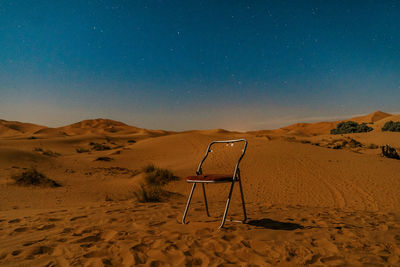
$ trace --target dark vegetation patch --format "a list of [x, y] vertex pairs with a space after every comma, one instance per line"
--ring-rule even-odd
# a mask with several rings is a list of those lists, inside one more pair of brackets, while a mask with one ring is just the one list
[[168, 191], [164, 190], [162, 186], [158, 185], [152, 185], [141, 183], [139, 187], [133, 192], [134, 196], [138, 201], [143, 203], [148, 202], [160, 202], [168, 196]]
[[45, 152], [44, 150], [42, 154], [47, 156], [56, 157], [60, 156], [61, 154], [58, 153], [50, 150], [46, 150]]
[[91, 142], [88, 144], [91, 146], [91, 150], [98, 151], [110, 150], [111, 149], [109, 145], [103, 144], [99, 143]]
[[106, 176], [125, 175], [131, 177], [135, 176], [140, 173], [140, 171], [126, 168], [120, 167], [106, 167], [108, 168], [103, 167], [99, 167], [97, 168], [92, 168], [92, 173], [97, 173], [101, 172], [102, 174]]
[[113, 158], [104, 156], [103, 157], [99, 157], [94, 161], [108, 161], [108, 162], [113, 160]]
[[145, 183], [141, 183], [139, 187], [133, 193], [135, 198], [140, 202], [159, 202], [167, 198], [171, 193], [164, 189], [165, 185], [172, 181], [178, 180], [179, 178], [173, 174], [173, 172], [169, 170], [156, 167], [152, 164], [144, 166], [143, 171], [145, 174]]
[[145, 180], [147, 184], [164, 185], [172, 181], [178, 180], [178, 177], [173, 174], [173, 172], [167, 169], [164, 169], [156, 167], [152, 164], [149, 164], [143, 168], [143, 170], [146, 174], [145, 176]]
[[358, 141], [351, 138], [349, 139], [336, 139], [329, 143], [327, 145], [328, 148], [338, 149], [349, 148], [360, 148], [362, 147], [362, 143], [358, 142]]
[[76, 152], [78, 153], [82, 153], [89, 152], [89, 149], [84, 148], [80, 147], [78, 148], [76, 148]]
[[129, 140], [126, 142], [131, 143], [136, 143], [138, 141], [134, 140]]
[[62, 154], [49, 150], [44, 150], [40, 147], [35, 147], [32, 151], [39, 152], [43, 155], [53, 157], [57, 157], [61, 155]]
[[34, 136], [31, 136], [26, 139], [31, 140], [38, 139], [38, 138]]
[[373, 144], [370, 144], [366, 147], [369, 149], [375, 149], [379, 148], [379, 146], [375, 144], [371, 143]]
[[338, 123], [336, 129], [332, 129], [331, 132], [331, 134], [341, 134], [356, 133], [369, 132], [373, 130], [374, 129], [370, 127], [365, 123], [358, 124], [357, 122], [352, 121], [348, 121], [346, 122], [342, 122]]
[[385, 157], [395, 159], [400, 160], [400, 157], [395, 148], [391, 147], [388, 145], [381, 147], [382, 151], [382, 155]]
[[382, 129], [382, 131], [383, 131], [400, 132], [400, 122], [397, 122], [390, 121], [386, 122]]
[[26, 186], [32, 186], [51, 187], [59, 187], [62, 185], [55, 181], [46, 177], [45, 175], [36, 170], [36, 169], [33, 168], [16, 175], [11, 176], [13, 177], [12, 178], [15, 182], [17, 185]]

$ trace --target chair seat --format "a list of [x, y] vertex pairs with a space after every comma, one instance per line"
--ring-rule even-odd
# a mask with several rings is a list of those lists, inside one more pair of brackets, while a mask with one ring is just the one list
[[187, 182], [232, 182], [233, 176], [232, 174], [204, 174], [200, 175], [194, 176], [189, 176], [185, 178]]

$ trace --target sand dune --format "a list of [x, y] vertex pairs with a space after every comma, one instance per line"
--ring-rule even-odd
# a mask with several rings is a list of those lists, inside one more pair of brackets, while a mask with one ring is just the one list
[[360, 123], [364, 123], [375, 122], [379, 121], [387, 117], [392, 116], [392, 114], [386, 113], [381, 111], [377, 111], [368, 115], [360, 116], [349, 119], [350, 120]]
[[46, 128], [45, 126], [36, 125], [36, 124], [18, 122], [16, 121], [9, 121], [1, 120], [0, 118], [0, 135], [1, 137], [12, 136], [16, 136], [25, 134], [26, 135], [32, 134], [36, 132], [41, 129]]
[[358, 123], [373, 123], [385, 120], [392, 116], [391, 114], [379, 111], [377, 111], [367, 115], [350, 118], [345, 120], [328, 122], [306, 123], [298, 123], [278, 129], [274, 130], [268, 130], [252, 131], [248, 133], [261, 135], [262, 134], [283, 135], [305, 136], [324, 135], [329, 134], [331, 129], [334, 129], [339, 122], [344, 121], [354, 121]]
[[[398, 120], [398, 115], [388, 116], [378, 113], [361, 119], [373, 121], [375, 130], [367, 133], [332, 136], [326, 133], [332, 123], [297, 124], [274, 131], [264, 131], [248, 133], [237, 133], [221, 130], [174, 132], [146, 130], [108, 120], [91, 120], [59, 128], [31, 128], [40, 132], [37, 139], [29, 139], [30, 131], [12, 136], [12, 131], [0, 137], [0, 265], [11, 266], [243, 266], [292, 266], [305, 265], [328, 266], [359, 266], [370, 265], [397, 266], [400, 262], [400, 175], [400, 161], [380, 157], [378, 148], [366, 148], [372, 143], [378, 145], [388, 143], [400, 148], [400, 133], [384, 132], [378, 130], [387, 120]], [[143, 178], [142, 167], [149, 163], [172, 170], [179, 177], [193, 175], [210, 140], [244, 138], [250, 142], [241, 169], [249, 220], [246, 224], [227, 222], [226, 229], [218, 230], [228, 190], [227, 185], [206, 185], [211, 217], [205, 215], [201, 190], [195, 192], [188, 218], [189, 224], [181, 226], [180, 221], [190, 187], [183, 179], [168, 184], [166, 189], [172, 193], [170, 199], [161, 203], [138, 203], [132, 195]], [[33, 167], [63, 186], [55, 188], [20, 187], [13, 184], [12, 176]], [[204, 171], [215, 169], [230, 170], [224, 165], [233, 151], [240, 151], [241, 147], [234, 145], [224, 159], [219, 157], [215, 149], [211, 154], [212, 162], [205, 165]], [[235, 186], [229, 217], [239, 220], [242, 216], [238, 188]], [[363, 147], [331, 149], [325, 143], [351, 139], [359, 140]], [[109, 158], [105, 162], [98, 158]]]

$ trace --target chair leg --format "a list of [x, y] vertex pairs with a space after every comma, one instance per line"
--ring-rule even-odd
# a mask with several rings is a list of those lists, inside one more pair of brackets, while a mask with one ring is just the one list
[[208, 206], [206, 194], [205, 185], [206, 184], [202, 183], [203, 192], [205, 204], [206, 212], [208, 217], [210, 217]]
[[243, 221], [244, 223], [247, 219], [247, 215], [245, 205], [244, 195], [242, 187], [241, 179], [239, 179], [239, 183], [241, 196], [243, 209], [244, 215], [244, 221]]
[[231, 196], [233, 191], [234, 183], [235, 183], [233, 180], [230, 188], [230, 190], [226, 204], [226, 205], [223, 217], [222, 222], [219, 228], [223, 228], [223, 227], [225, 223], [228, 210], [231, 198]]
[[196, 186], [196, 183], [193, 183], [193, 185], [188, 199], [186, 207], [184, 213], [182, 220], [182, 224], [185, 224], [185, 220], [190, 204], [193, 194], [194, 190]]

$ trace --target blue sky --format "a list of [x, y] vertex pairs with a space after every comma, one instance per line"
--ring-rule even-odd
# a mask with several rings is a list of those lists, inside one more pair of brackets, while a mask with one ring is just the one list
[[103, 117], [117, 120], [144, 128], [174, 130], [224, 128], [235, 130], [270, 129], [294, 123], [339, 118], [381, 110], [389, 112], [399, 112], [400, 87], [400, 5], [397, 1], [12, 1], [0, 1], [0, 115], [1, 119], [25, 121], [52, 126], [59, 126], [85, 119]]

